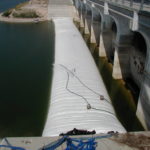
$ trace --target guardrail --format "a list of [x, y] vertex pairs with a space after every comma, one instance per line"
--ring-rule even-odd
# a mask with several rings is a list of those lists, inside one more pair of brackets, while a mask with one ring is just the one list
[[116, 3], [123, 6], [129, 7], [136, 10], [142, 11], [146, 11], [150, 12], [150, 0], [105, 0], [108, 2]]

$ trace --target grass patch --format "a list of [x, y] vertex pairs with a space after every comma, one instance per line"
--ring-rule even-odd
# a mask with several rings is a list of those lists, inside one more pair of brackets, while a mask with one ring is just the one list
[[[15, 6], [17, 7], [13, 8], [16, 10], [21, 10], [21, 7], [26, 6], [24, 5], [28, 4], [28, 1], [26, 2], [21, 3], [17, 5]], [[7, 17], [9, 17], [13, 10], [14, 9], [7, 9], [9, 10], [7, 10], [4, 12], [3, 12], [2, 16]], [[34, 15], [35, 15], [35, 14], [34, 13]]]
[[37, 18], [40, 16], [38, 15], [37, 14], [35, 11], [23, 11], [25, 12], [21, 11], [23, 12], [15, 12], [13, 13], [13, 17], [18, 18]]
[[12, 9], [10, 9], [6, 11], [2, 14], [2, 16], [7, 17], [9, 17], [12, 12]]
[[106, 87], [108, 92], [111, 99], [116, 112], [116, 114], [121, 123], [123, 124], [127, 131], [140, 131], [144, 130], [144, 129], [139, 121], [136, 116], [136, 105], [134, 101], [134, 99], [131, 93], [124, 85], [124, 84], [123, 80], [117, 80], [113, 79], [112, 74], [112, 65], [109, 63], [108, 62], [106, 58], [99, 58], [99, 69]]
[[21, 3], [17, 5], [16, 4], [15, 10], [19, 10], [24, 6], [29, 3], [28, 1], [26, 2]]

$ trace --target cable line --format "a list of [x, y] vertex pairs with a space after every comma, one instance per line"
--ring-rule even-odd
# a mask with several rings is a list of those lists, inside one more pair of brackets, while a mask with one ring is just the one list
[[67, 75], [66, 87], [65, 87], [68, 92], [82, 98], [86, 103], [87, 105], [87, 109], [91, 109], [99, 111], [102, 111], [108, 113], [112, 115], [116, 115], [115, 114], [110, 112], [106, 110], [99, 109], [91, 106], [91, 105], [85, 97], [79, 94], [72, 91], [68, 88], [69, 81], [70, 77], [69, 79], [69, 73], [70, 73], [78, 79], [78, 82], [79, 80], [81, 84], [86, 86], [83, 87], [86, 87], [92, 91], [94, 90], [92, 90], [85, 85], [75, 74], [66, 67], [63, 65], [59, 65], [64, 68], [65, 68]]
[[67, 91], [71, 93], [80, 97], [85, 100], [88, 105], [89, 103], [85, 97], [72, 91], [68, 88], [69, 78], [69, 73], [67, 71], [67, 78], [68, 76], [66, 86]]
[[61, 64], [58, 65], [60, 66], [66, 70], [67, 71], [71, 73], [83, 86], [94, 93], [95, 94], [99, 96], [101, 100], [105, 100], [106, 101], [110, 104], [111, 104], [111, 102], [105, 98], [102, 94], [100, 94], [87, 86], [87, 85], [83, 83], [79, 77], [77, 76], [70, 70], [65, 66]]

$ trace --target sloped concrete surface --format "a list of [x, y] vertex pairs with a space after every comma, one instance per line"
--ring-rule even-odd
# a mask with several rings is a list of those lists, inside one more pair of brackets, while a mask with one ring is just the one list
[[48, 11], [48, 20], [49, 20], [56, 17], [68, 17], [72, 18], [75, 17], [75, 9], [71, 0], [49, 0]]
[[[81, 35], [73, 23], [72, 19], [66, 18], [61, 18], [57, 19], [54, 19], [55, 31], [55, 62], [54, 67], [52, 88], [50, 101], [50, 106], [46, 123], [43, 133], [43, 136], [57, 136], [62, 133], [65, 133], [75, 128], [80, 129], [87, 130], [91, 131], [94, 130], [98, 133], [107, 133], [108, 131], [112, 131], [125, 132], [124, 128], [117, 119], [104, 84], [93, 59], [88, 48], [85, 43]], [[101, 94], [104, 98], [102, 101], [100, 97]]]
[[[149, 150], [150, 146], [150, 132], [133, 132], [135, 133], [117, 134], [109, 138], [104, 138], [100, 139], [100, 138], [95, 140], [97, 143], [96, 150]], [[6, 140], [12, 145], [15, 146], [22, 147], [28, 150], [40, 150], [49, 144], [63, 137], [22, 137], [20, 138], [7, 138], [2, 140], [1, 144], [6, 145], [8, 145], [7, 144]], [[97, 134], [99, 135], [83, 136], [70, 136], [70, 138], [78, 138], [88, 137], [90, 138], [95, 137], [102, 136], [105, 134]], [[66, 147], [66, 141], [65, 143], [58, 147], [57, 150], [64, 150]], [[0, 148], [2, 150], [8, 150], [5, 148]]]

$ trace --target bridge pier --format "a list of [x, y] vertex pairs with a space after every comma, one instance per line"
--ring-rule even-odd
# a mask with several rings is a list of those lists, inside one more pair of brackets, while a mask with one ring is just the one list
[[102, 15], [101, 28], [100, 36], [99, 49], [99, 56], [102, 57], [107, 57], [108, 61], [109, 59], [109, 53], [112, 48], [112, 35], [111, 37], [109, 30], [110, 32], [111, 24], [112, 21], [110, 17], [107, 17], [109, 16], [104, 14]]
[[91, 33], [91, 43], [96, 43], [96, 46], [99, 46], [100, 37], [101, 27], [101, 19], [102, 21], [101, 16], [99, 10], [98, 10], [94, 7], [92, 7], [92, 18]]
[[129, 28], [130, 23], [128, 19], [125, 19], [120, 16], [120, 15], [112, 13], [110, 13], [112, 16], [112, 22], [111, 26], [112, 36], [112, 44], [110, 56], [109, 56], [113, 64], [113, 71], [112, 75], [114, 79], [124, 79], [128, 77], [129, 75], [129, 50], [131, 45], [132, 39], [132, 34]]
[[[121, 35], [120, 36], [118, 32], [118, 37], [116, 37], [116, 41], [113, 42], [114, 52], [114, 58], [112, 58], [113, 60], [113, 71], [112, 75], [114, 79], [125, 79], [129, 77], [130, 75], [130, 68], [129, 64], [130, 56], [130, 51], [132, 50], [131, 48], [132, 34]], [[129, 39], [131, 40], [128, 40]]]
[[120, 79], [127, 78], [129, 76], [130, 72], [129, 67], [130, 69], [129, 64], [129, 53], [130, 49], [131, 49], [129, 45], [115, 45], [115, 50], [113, 65], [113, 71], [112, 75], [114, 79]]
[[[87, 18], [85, 18], [85, 22], [84, 33], [86, 34], [90, 34], [90, 31], [88, 26], [88, 22]], [[87, 16], [87, 11], [86, 14]]]
[[84, 24], [85, 24], [84, 20], [85, 10], [85, 6], [81, 1], [81, 5], [80, 12], [81, 10], [80, 17], [80, 27], [83, 28], [84, 28]]
[[76, 15], [79, 17], [80, 16], [79, 11], [80, 4], [80, 0], [73, 0], [74, 5], [75, 7]]
[[140, 94], [138, 103], [137, 110], [136, 114], [139, 119], [146, 130], [149, 130], [150, 128], [150, 114], [149, 110], [150, 106], [150, 91], [149, 93], [150, 89], [150, 77], [149, 77], [150, 75], [146, 74], [148, 75], [145, 74], [144, 79], [143, 86], [142, 86]]
[[86, 5], [86, 9], [85, 22], [85, 35], [86, 33], [91, 35], [91, 31], [92, 17], [92, 11], [90, 6]]
[[138, 12], [139, 21], [140, 22], [138, 25], [139, 27], [137, 31], [142, 35], [145, 41], [146, 49], [146, 56], [144, 64], [143, 78], [141, 84], [141, 89], [138, 102], [137, 110], [136, 114], [139, 119], [146, 130], [150, 130], [150, 97], [150, 18], [149, 20], [150, 14], [148, 13], [140, 12], [139, 14]]
[[100, 33], [100, 40], [99, 44], [100, 42], [99, 47], [99, 57], [106, 57], [107, 55], [106, 54], [106, 50], [104, 45], [103, 36], [102, 38], [102, 33]]
[[94, 28], [92, 23], [91, 28], [91, 32], [90, 43], [95, 44], [96, 44], [96, 37], [94, 33]]
[[[136, 114], [143, 125], [145, 129], [150, 129], [150, 110], [149, 112], [150, 104], [150, 94], [147, 92], [150, 91], [150, 77], [149, 79], [150, 71], [150, 29], [150, 14], [146, 12], [136, 11], [131, 9], [127, 9], [108, 2], [107, 3], [100, 0], [93, 2], [86, 0], [86, 11], [84, 29], [85, 34], [90, 34], [90, 42], [96, 44], [96, 46], [99, 46], [99, 57], [107, 57], [108, 61], [112, 63], [113, 70], [112, 73], [112, 77], [115, 79], [124, 79], [131, 78], [138, 88], [140, 92]], [[137, 43], [141, 43], [141, 41], [134, 41], [134, 37], [136, 32], [140, 33], [144, 38], [146, 42], [146, 47], [147, 51], [144, 55], [142, 48], [134, 44]], [[134, 84], [133, 87], [134, 89]]]
[[118, 51], [118, 50], [117, 46], [115, 49], [114, 60], [113, 67], [113, 71], [112, 75], [114, 79], [122, 79], [122, 73], [121, 68], [120, 59]]

